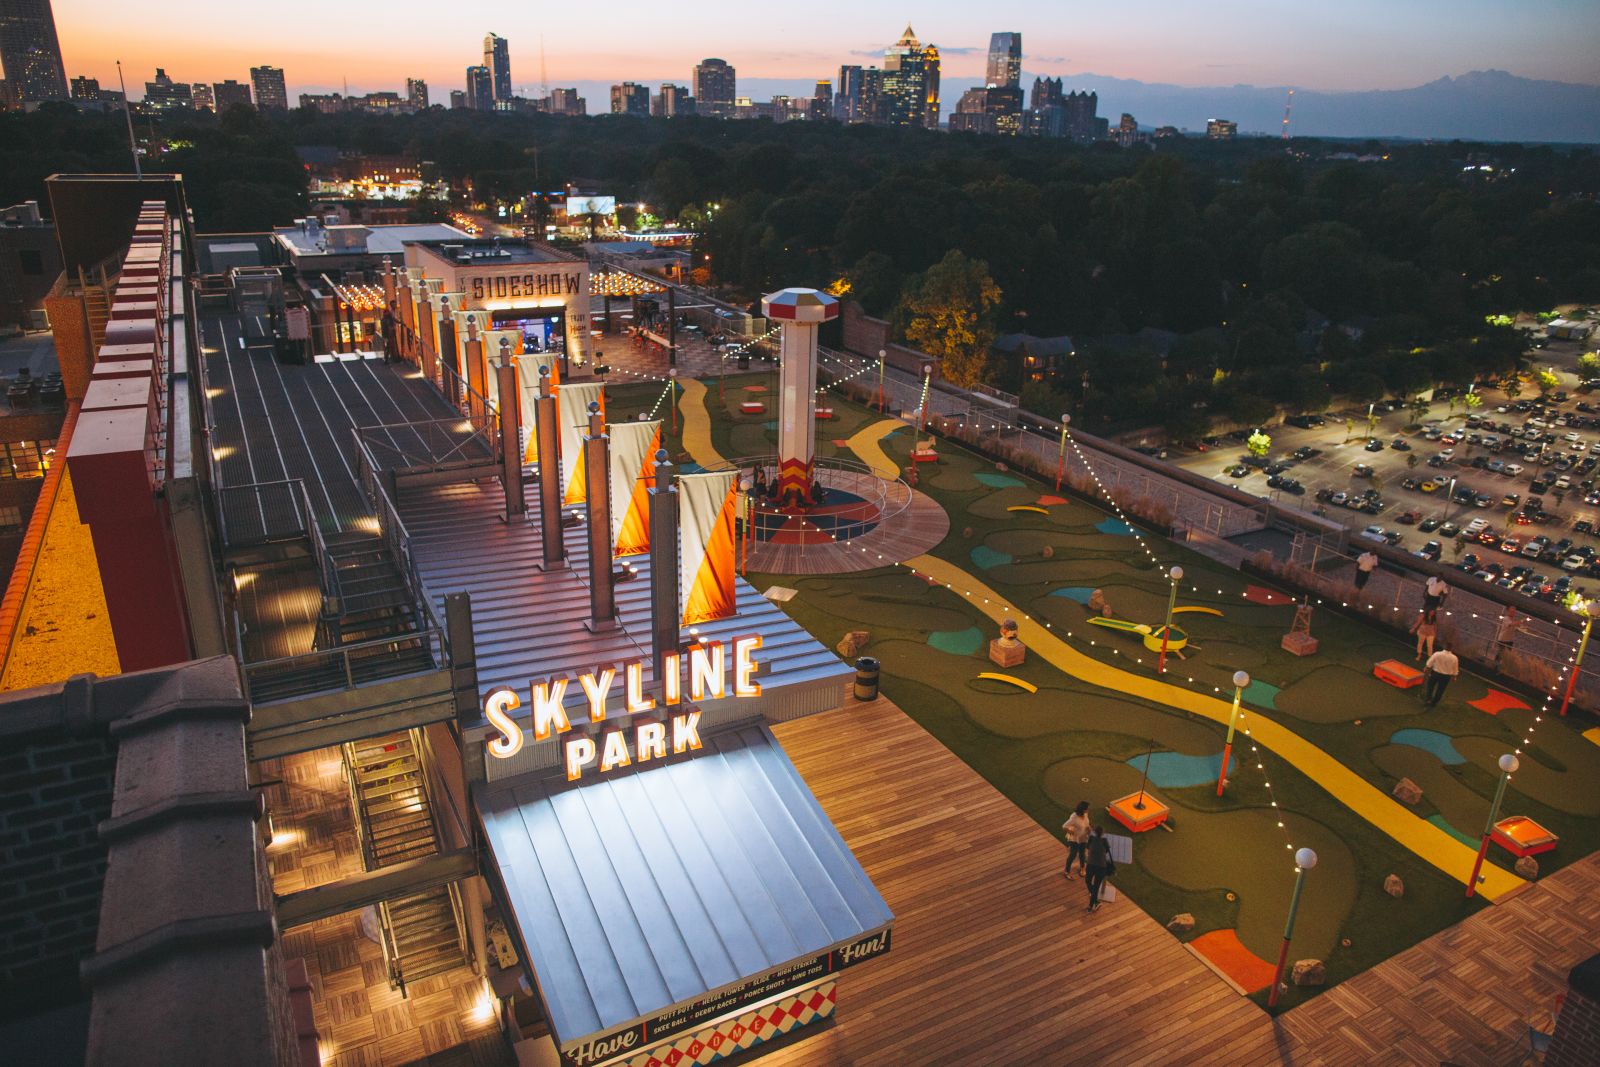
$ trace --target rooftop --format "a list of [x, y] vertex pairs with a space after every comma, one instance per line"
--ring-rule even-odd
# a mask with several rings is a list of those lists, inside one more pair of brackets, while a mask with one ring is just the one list
[[581, 258], [561, 251], [549, 245], [511, 240], [466, 238], [460, 240], [447, 237], [443, 239], [406, 238], [407, 243], [424, 248], [439, 258], [456, 263], [532, 264], [574, 262]]
[[[401, 255], [406, 243], [472, 243], [468, 234], [450, 225], [439, 223], [358, 226], [302, 226], [280, 227], [273, 230], [276, 237], [294, 256], [367, 254], [372, 255]], [[343, 238], [351, 243], [341, 247], [329, 235], [351, 234], [358, 230], [365, 231], [364, 242], [354, 242], [354, 236]]]

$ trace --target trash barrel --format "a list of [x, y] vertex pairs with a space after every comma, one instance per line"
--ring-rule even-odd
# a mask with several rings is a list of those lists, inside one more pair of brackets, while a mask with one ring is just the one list
[[860, 701], [871, 701], [878, 697], [880, 669], [879, 661], [872, 657], [860, 657], [856, 662], [856, 677], [854, 685], [854, 698]]

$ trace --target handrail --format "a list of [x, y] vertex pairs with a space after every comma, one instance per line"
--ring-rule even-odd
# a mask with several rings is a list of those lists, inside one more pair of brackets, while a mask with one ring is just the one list
[[497, 441], [499, 412], [495, 404], [478, 392], [451, 365], [441, 362], [440, 367], [442, 388], [447, 399], [470, 421], [477, 432], [485, 434], [492, 442]]
[[366, 493], [376, 512], [380, 535], [391, 551], [412, 599], [428, 620], [431, 630], [436, 633], [447, 662], [450, 653], [447, 632], [416, 570], [410, 537], [396, 507], [381, 483], [378, 467], [359, 429], [353, 430], [361, 468], [361, 479]]
[[[351, 663], [351, 655], [365, 650], [408, 642], [416, 642], [426, 645], [435, 664], [441, 666], [448, 660], [448, 645], [446, 636], [441, 628], [431, 627], [401, 634], [393, 634], [356, 643], [341, 645], [253, 663], [241, 663], [246, 697], [252, 697], [252, 677], [269, 671], [297, 665], [309, 666], [318, 660], [336, 661], [343, 667], [344, 689], [353, 689], [357, 687]], [[305, 694], [298, 694], [281, 699], [296, 699]]]
[[337, 569], [329, 552], [306, 486], [303, 479], [295, 479], [299, 491], [300, 503], [303, 508], [303, 523], [311, 542], [313, 556], [317, 563], [324, 593], [322, 611], [323, 617], [338, 617], [342, 612], [343, 599]]
[[[497, 437], [476, 427], [470, 418], [466, 418], [468, 430], [461, 429], [461, 417], [410, 422], [374, 424], [354, 428], [357, 435], [373, 454], [374, 470], [399, 469], [411, 470], [422, 469], [442, 470], [474, 443], [481, 443], [488, 454], [485, 465], [498, 464], [499, 449]], [[421, 450], [409, 448], [394, 439], [410, 434], [422, 440]], [[399, 462], [386, 465], [378, 462], [377, 457], [380, 453], [386, 455], [392, 453]]]

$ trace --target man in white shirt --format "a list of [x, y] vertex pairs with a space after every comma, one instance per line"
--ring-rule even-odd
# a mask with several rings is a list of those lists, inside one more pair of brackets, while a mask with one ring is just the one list
[[1426, 581], [1423, 608], [1424, 612], [1437, 610], [1445, 597], [1449, 594], [1450, 588], [1444, 580], [1437, 576], [1432, 576]]
[[1458, 657], [1446, 648], [1439, 648], [1426, 660], [1425, 669], [1426, 682], [1425, 687], [1424, 706], [1430, 708], [1436, 706], [1442, 698], [1449, 684], [1459, 673], [1460, 667]]
[[1359, 556], [1356, 561], [1357, 570], [1354, 581], [1358, 596], [1380, 563], [1377, 556], [1372, 550], [1368, 549]]

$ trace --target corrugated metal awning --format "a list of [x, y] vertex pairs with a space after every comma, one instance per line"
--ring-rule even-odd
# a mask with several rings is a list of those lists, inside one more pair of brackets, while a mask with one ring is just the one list
[[698, 757], [576, 786], [558, 777], [528, 780], [478, 797], [479, 812], [557, 1042], [564, 1045], [690, 1003], [763, 972], [827, 952], [887, 926], [894, 916], [769, 730], [758, 723], [710, 736]]

